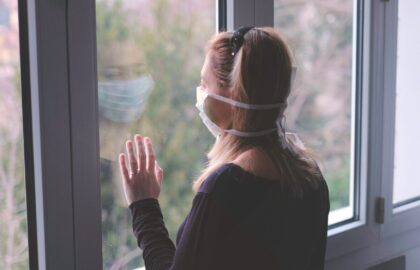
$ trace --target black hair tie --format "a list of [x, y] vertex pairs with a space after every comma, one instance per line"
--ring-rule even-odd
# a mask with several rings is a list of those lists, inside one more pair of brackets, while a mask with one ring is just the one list
[[247, 26], [243, 26], [235, 30], [231, 39], [232, 49], [232, 56], [234, 57], [241, 47], [243, 43], [244, 39], [244, 35], [250, 30], [254, 28], [254, 27]]

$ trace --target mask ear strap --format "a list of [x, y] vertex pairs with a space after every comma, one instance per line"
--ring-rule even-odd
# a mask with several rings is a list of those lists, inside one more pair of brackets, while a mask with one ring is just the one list
[[283, 102], [270, 104], [251, 104], [245, 103], [227, 98], [223, 96], [218, 95], [211, 93], [207, 93], [207, 95], [212, 97], [213, 98], [218, 100], [232, 105], [238, 107], [245, 109], [249, 109], [262, 110], [277, 108], [284, 105], [284, 103]]

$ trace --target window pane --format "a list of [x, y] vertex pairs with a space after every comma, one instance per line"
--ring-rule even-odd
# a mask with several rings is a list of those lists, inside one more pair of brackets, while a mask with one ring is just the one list
[[21, 100], [19, 49], [19, 33], [17, 0], [0, 0], [0, 114], [0, 233], [0, 269], [29, 269], [27, 227], [26, 197], [25, 188], [23, 141], [22, 107]]
[[353, 203], [353, 135], [354, 103], [353, 77], [354, 39], [353, 34], [354, 12], [353, 1], [343, 0], [311, 1], [274, 0], [274, 22], [276, 29], [280, 31], [289, 43], [295, 56], [297, 71], [286, 115], [286, 125], [289, 130], [297, 132], [307, 146], [313, 150], [321, 161], [321, 168], [328, 184], [330, 191], [331, 210], [329, 218], [330, 224], [350, 218], [354, 216]]
[[420, 129], [419, 124], [420, 108], [418, 105], [420, 102], [420, 79], [418, 75], [420, 56], [420, 38], [417, 32], [417, 28], [412, 26], [420, 25], [420, 2], [415, 0], [398, 1], [398, 33], [397, 56], [396, 104], [395, 148], [394, 180], [393, 203], [397, 204], [420, 199], [420, 167], [418, 162], [420, 150]]
[[139, 1], [97, 0], [98, 81], [98, 93], [100, 116], [100, 154], [101, 160], [103, 247], [104, 269], [131, 269], [143, 266], [142, 256], [132, 232], [130, 215], [123, 194], [117, 160], [118, 154], [124, 150], [124, 142], [138, 133], [153, 138], [156, 155], [165, 175], [165, 182], [159, 199], [164, 217], [171, 239], [175, 242], [177, 230], [190, 209], [193, 196], [192, 183], [206, 159], [205, 153], [213, 141], [211, 134], [204, 129], [195, 107], [195, 88], [200, 78], [200, 71], [204, 58], [204, 48], [209, 37], [214, 33], [216, 28], [215, 11], [215, 2], [211, 0]]

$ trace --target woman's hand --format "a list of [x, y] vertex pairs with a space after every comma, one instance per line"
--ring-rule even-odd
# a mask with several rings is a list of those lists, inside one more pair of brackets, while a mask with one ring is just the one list
[[134, 136], [134, 141], [136, 145], [136, 155], [134, 152], [134, 148], [131, 140], [126, 141], [126, 145], [130, 167], [127, 166], [126, 157], [125, 153], [120, 153], [119, 158], [120, 170], [123, 183], [123, 187], [128, 206], [133, 202], [141, 199], [152, 198], [158, 199], [163, 181], [163, 171], [157, 163], [152, 147], [152, 143], [149, 137], [144, 137], [144, 144], [142, 137], [138, 134]]

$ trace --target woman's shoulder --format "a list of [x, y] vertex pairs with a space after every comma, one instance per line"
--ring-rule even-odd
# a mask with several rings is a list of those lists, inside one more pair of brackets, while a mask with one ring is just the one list
[[243, 190], [264, 188], [265, 187], [274, 185], [279, 183], [279, 181], [275, 181], [254, 174], [246, 170], [241, 166], [233, 162], [229, 162], [221, 165], [211, 173], [203, 183], [200, 188], [199, 192], [210, 193], [218, 192], [219, 193], [228, 193]]
[[231, 179], [232, 177], [232, 163], [224, 163], [217, 168], [208, 176], [200, 187], [199, 192], [204, 193], [211, 193], [215, 190], [216, 184], [225, 183]]

